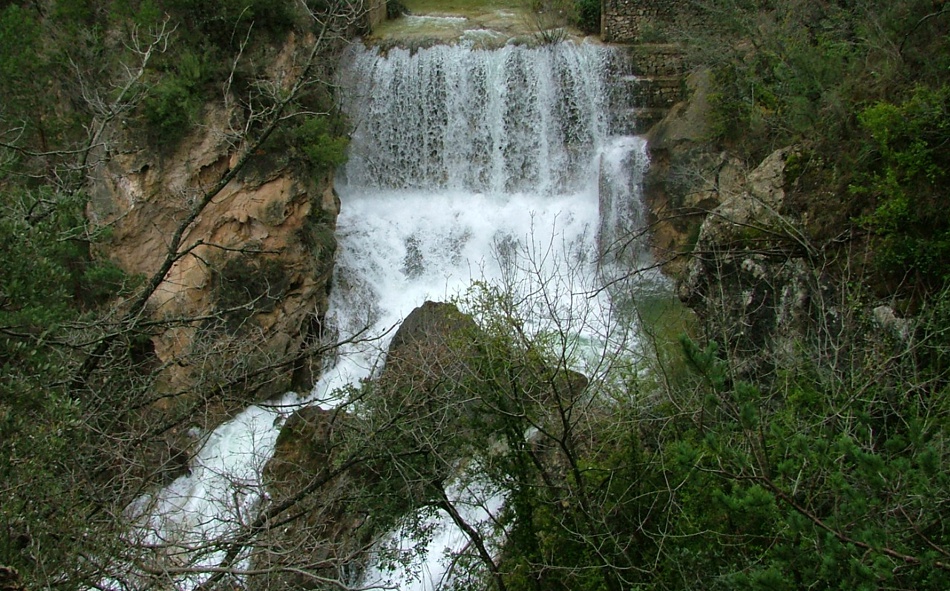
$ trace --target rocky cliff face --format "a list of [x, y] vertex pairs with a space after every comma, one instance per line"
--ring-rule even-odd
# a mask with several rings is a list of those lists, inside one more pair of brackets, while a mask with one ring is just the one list
[[796, 355], [796, 343], [809, 338], [815, 329], [834, 325], [834, 304], [826, 302], [830, 288], [821, 271], [812, 264], [810, 247], [799, 220], [786, 209], [786, 162], [796, 152], [788, 148], [776, 151], [742, 179], [717, 207], [710, 211], [703, 222], [690, 260], [679, 286], [679, 297], [705, 321], [707, 337], [726, 345], [739, 373], [791, 366]]
[[[157, 380], [152, 388], [164, 397], [154, 405], [158, 411], [191, 406], [199, 408], [199, 397], [215, 397], [199, 427], [211, 426], [225, 414], [252, 401], [312, 385], [315, 362], [307, 352], [319, 337], [326, 308], [335, 247], [334, 230], [339, 204], [332, 186], [332, 173], [315, 174], [285, 154], [260, 150], [185, 229], [179, 256], [149, 300], [148, 312], [158, 328], [149, 333], [147, 350], [154, 353]], [[92, 181], [87, 215], [95, 225], [108, 228], [112, 237], [98, 255], [110, 258], [129, 274], [149, 277], [157, 271], [169, 252], [168, 242], [207, 191], [237, 163], [240, 137], [246, 121], [236, 101], [205, 105], [202, 121], [172, 148], [157, 149], [132, 123], [111, 128]], [[292, 39], [274, 61], [274, 80], [282, 76], [295, 48]]]
[[799, 158], [798, 148], [788, 147], [777, 150], [751, 169], [730, 153], [716, 151], [707, 143], [709, 79], [705, 72], [695, 72], [689, 77], [690, 99], [675, 106], [664, 120], [651, 129], [648, 136], [652, 164], [644, 191], [652, 217], [654, 251], [678, 284], [678, 295], [702, 321], [706, 337], [726, 346], [739, 371], [760, 371], [783, 366], [794, 354], [795, 343], [816, 327], [834, 325], [834, 318], [817, 318], [822, 314], [834, 313], [835, 306], [827, 302], [830, 286], [811, 258], [815, 253], [801, 213], [788, 195], [795, 181], [786, 174], [789, 163]]

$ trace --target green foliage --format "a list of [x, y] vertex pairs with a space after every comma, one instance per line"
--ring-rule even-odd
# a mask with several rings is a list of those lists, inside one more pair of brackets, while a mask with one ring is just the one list
[[867, 227], [878, 236], [877, 261], [886, 273], [898, 281], [902, 280], [909, 269], [913, 269], [915, 283], [923, 284], [931, 290], [941, 288], [950, 278], [945, 262], [950, 254], [950, 220], [946, 184], [950, 161], [946, 147], [950, 140], [950, 85], [937, 88], [917, 87], [907, 99], [897, 104], [883, 101], [866, 108], [859, 115], [860, 123], [869, 136], [874, 156], [865, 185], [853, 188], [857, 192], [869, 193], [876, 198], [877, 206], [873, 214], [864, 220]]
[[161, 76], [143, 101], [143, 114], [148, 124], [151, 135], [161, 144], [172, 145], [185, 134], [197, 120], [206, 99], [204, 86], [207, 76], [206, 66], [202, 58], [190, 52], [186, 52], [181, 55], [174, 68]]
[[758, 32], [754, 46], [740, 46], [712, 65], [717, 90], [713, 98], [714, 132], [726, 141], [752, 148], [748, 153], [759, 158], [765, 149], [805, 138], [821, 137], [823, 133], [835, 138], [841, 137], [840, 125], [847, 124], [847, 107], [841, 104], [842, 94], [847, 93], [856, 61], [861, 59], [861, 54], [851, 41], [843, 36], [850, 34], [837, 23], [842, 9], [829, 8], [814, 29], [793, 16], [783, 20], [778, 12], [775, 21], [766, 21], [767, 30]]
[[107, 303], [128, 285], [125, 276], [112, 265], [89, 260], [89, 237], [83, 216], [83, 195], [60, 195], [44, 189], [31, 190], [6, 188], [0, 192], [0, 233], [6, 238], [0, 245], [0, 451], [0, 481], [19, 488], [0, 503], [0, 522], [6, 531], [0, 538], [0, 564], [19, 566], [28, 577], [35, 569], [60, 567], [59, 558], [69, 554], [71, 549], [57, 540], [64, 532], [85, 526], [79, 504], [64, 512], [63, 499], [71, 498], [77, 503], [71, 472], [82, 448], [86, 403], [64, 389], [72, 359], [71, 349], [61, 346], [70, 324], [82, 321], [97, 308]]
[[187, 80], [175, 76], [161, 80], [153, 89], [144, 102], [144, 114], [153, 131], [154, 136], [161, 141], [171, 143], [180, 138], [190, 127], [197, 117], [198, 111], [203, 103], [200, 96], [196, 94], [194, 89]]
[[10, 90], [29, 79], [37, 65], [35, 57], [40, 39], [40, 28], [33, 15], [16, 4], [9, 4], [0, 11], [0, 78], [3, 82], [4, 90]]
[[160, 4], [183, 25], [217, 47], [235, 47], [242, 41], [248, 30], [253, 27], [269, 34], [277, 34], [285, 32], [294, 25], [294, 4], [288, 0], [271, 1], [265, 0], [164, 0]]
[[327, 172], [343, 164], [346, 160], [346, 150], [349, 144], [349, 139], [345, 132], [345, 125], [344, 120], [341, 115], [308, 117], [292, 131], [292, 143], [316, 176], [321, 176]]
[[[317, 183], [325, 182], [326, 175], [345, 162], [349, 143], [346, 119], [338, 112], [334, 110], [331, 114], [302, 117], [292, 124], [275, 131], [261, 149], [249, 163], [246, 174], [261, 174], [293, 164], [304, 168]], [[323, 96], [312, 101], [319, 107], [327, 102]], [[326, 241], [318, 240], [321, 244]]]
[[574, 5], [576, 26], [582, 31], [587, 34], [599, 34], [601, 25], [601, 0], [576, 0]]
[[94, 0], [57, 0], [54, 4], [52, 14], [53, 19], [64, 26], [74, 29], [82, 27], [93, 27], [96, 23], [97, 9], [104, 8], [101, 3]]
[[[885, 8], [874, 2], [860, 0], [847, 3], [782, 0], [766, 11], [757, 3], [737, 3], [731, 0], [719, 0], [695, 5], [710, 37], [695, 30], [689, 44], [696, 52], [694, 59], [714, 69], [718, 89], [715, 106], [719, 138], [750, 143], [744, 136], [750, 131], [757, 133], [751, 140], [778, 146], [805, 138], [837, 147], [854, 131], [854, 113], [869, 99], [886, 97], [907, 88], [907, 80], [912, 80], [904, 66], [911, 66], [920, 80], [940, 81], [948, 59], [941, 47], [940, 22], [947, 16], [932, 12], [932, 3], [913, 0], [889, 3]], [[930, 63], [906, 64], [910, 53], [930, 51], [934, 58]], [[901, 45], [901, 53], [896, 55], [887, 48]], [[934, 27], [934, 34], [928, 34], [929, 27]]]
[[[164, 145], [173, 145], [189, 130], [200, 117], [203, 104], [220, 91], [219, 80], [229, 77], [228, 89], [240, 93], [252, 93], [251, 83], [259, 74], [266, 45], [298, 27], [297, 10], [293, 1], [270, 2], [262, 0], [217, 0], [213, 2], [197, 2], [193, 0], [115, 0], [116, 12], [123, 15], [138, 27], [137, 35], [142, 36], [141, 31], [155, 31], [167, 19], [167, 29], [174, 29], [174, 43], [165, 51], [152, 57], [144, 82], [148, 86], [140, 111], [152, 140]], [[231, 62], [239, 52], [243, 59]], [[128, 27], [128, 21], [116, 26]]]
[[[680, 510], [673, 542], [664, 552], [679, 560], [688, 555], [690, 562], [674, 568], [713, 574], [725, 588], [795, 589], [805, 585], [846, 589], [891, 586], [937, 590], [942, 568], [931, 565], [934, 547], [946, 548], [948, 541], [939, 525], [932, 538], [919, 532], [920, 523], [943, 523], [950, 517], [934, 498], [946, 498], [946, 477], [934, 471], [933, 465], [950, 461], [943, 372], [922, 371], [918, 355], [904, 353], [849, 382], [827, 381], [829, 367], [817, 368], [809, 361], [776, 380], [754, 384], [727, 380], [728, 360], [719, 358], [716, 346], [700, 348], [687, 340], [684, 349], [703, 387], [693, 403], [680, 399], [679, 410], [692, 406], [694, 415], [691, 429], [669, 428], [669, 439], [650, 443], [670, 449], [667, 478], [675, 474], [676, 466], [694, 465], [700, 471], [682, 475], [676, 494]], [[852, 363], [871, 364], [884, 352], [854, 335]], [[719, 550], [713, 557], [695, 547], [691, 539], [705, 540], [717, 538]], [[911, 375], [927, 393], [906, 395]], [[909, 556], [921, 561], [906, 570], [894, 567], [907, 561], [896, 556]], [[838, 366], [835, 371], [856, 371]]]
[[[946, 275], [943, 266], [950, 240], [941, 188], [946, 152], [946, 74], [950, 65], [946, 31], [950, 10], [943, 4], [926, 0], [823, 2], [816, 0], [783, 0], [767, 3], [717, 0], [691, 3], [704, 27], [690, 30], [686, 39], [694, 61], [711, 69], [715, 86], [711, 97], [713, 138], [755, 164], [774, 149], [796, 143], [809, 147], [809, 164], [796, 170], [794, 178], [809, 219], [816, 220], [815, 227], [848, 223], [858, 217], [877, 238], [874, 254], [878, 277], [868, 280], [890, 295], [902, 287], [929, 293], [941, 288]], [[817, 197], [823, 190], [839, 194], [838, 200]]]
[[0, 259], [0, 274], [3, 278], [0, 326], [28, 330], [32, 328], [45, 329], [74, 316], [77, 309], [88, 309], [104, 302], [119, 292], [125, 284], [125, 275], [109, 262], [95, 263], [89, 260], [88, 246], [92, 237], [87, 235], [82, 210], [84, 203], [81, 195], [67, 196], [50, 194], [44, 191], [11, 190], [2, 195], [0, 218], [0, 232], [9, 239], [4, 242]]
[[153, 0], [142, 0], [140, 3], [133, 0], [117, 0], [115, 4], [115, 13], [123, 18], [131, 19], [134, 25], [147, 30], [151, 27], [155, 27], [165, 17], [164, 10]]
[[489, 432], [505, 443], [477, 457], [486, 477], [506, 492], [505, 542], [498, 568], [507, 589], [801, 589], [941, 589], [947, 570], [950, 475], [950, 412], [946, 298], [937, 301], [918, 322], [913, 348], [906, 341], [882, 339], [859, 319], [844, 319], [828, 341], [804, 341], [782, 372], [765, 375], [742, 373], [715, 342], [700, 345], [684, 336], [681, 349], [689, 371], [648, 394], [657, 384], [643, 378], [604, 379], [572, 398], [538, 395], [530, 383], [554, 384], [568, 352], [563, 342], [542, 330], [528, 330], [521, 297], [491, 286], [477, 285], [466, 302], [480, 324], [482, 360], [478, 389], [465, 390], [488, 408], [475, 432]]
[[[36, 127], [42, 111], [39, 89], [46, 78], [45, 68], [47, 60], [46, 54], [41, 50], [42, 40], [42, 29], [34, 14], [16, 4], [10, 4], [0, 9], [0, 120], [5, 126], [20, 128], [25, 122], [32, 128]], [[0, 135], [5, 142], [13, 138]]]

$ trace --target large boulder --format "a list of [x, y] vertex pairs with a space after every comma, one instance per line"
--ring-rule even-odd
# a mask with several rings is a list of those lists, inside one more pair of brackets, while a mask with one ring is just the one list
[[[581, 394], [589, 383], [586, 376], [562, 366], [552, 366], [533, 351], [518, 351], [516, 345], [503, 339], [495, 339], [480, 329], [471, 316], [463, 313], [453, 304], [426, 302], [408, 316], [392, 339], [384, 367], [376, 383], [390, 407], [400, 408], [409, 417], [416, 417], [426, 422], [426, 429], [463, 434], [469, 429], [492, 429], [494, 407], [503, 397], [518, 398], [510, 403], [537, 407], [552, 406]], [[490, 433], [482, 432], [468, 439], [486, 441]]]
[[787, 214], [785, 200], [785, 165], [794, 148], [784, 148], [771, 154], [741, 182], [735, 184], [724, 201], [707, 214], [702, 224], [685, 276], [679, 285], [679, 296], [704, 321], [706, 334], [720, 342], [741, 373], [790, 365], [795, 358], [797, 342], [808, 337], [809, 332], [816, 324], [814, 316], [829, 308], [818, 303], [828, 289], [820, 273], [809, 261], [809, 245], [797, 217]]
[[252, 557], [253, 569], [270, 573], [251, 579], [251, 589], [314, 588], [321, 584], [307, 572], [331, 579], [338, 577], [341, 564], [352, 574], [364, 567], [366, 546], [393, 527], [398, 518], [421, 506], [438, 502], [432, 485], [450, 477], [448, 466], [465, 451], [440, 447], [461, 426], [466, 400], [452, 398], [473, 370], [469, 364], [475, 354], [477, 327], [473, 319], [450, 304], [427, 302], [409, 314], [391, 340], [383, 371], [363, 385], [356, 414], [344, 409], [303, 408], [292, 415], [283, 426], [276, 443], [274, 456], [265, 467], [265, 484], [273, 506], [292, 501], [292, 507], [273, 518], [281, 527], [266, 531], [266, 542]]
[[270, 520], [277, 526], [264, 533], [266, 543], [252, 555], [252, 570], [273, 573], [251, 579], [250, 588], [313, 588], [320, 583], [306, 572], [333, 578], [342, 564], [351, 575], [364, 567], [365, 556], [359, 551], [421, 507], [439, 507], [446, 484], [471, 457], [502, 445], [496, 422], [506, 403], [517, 404], [519, 399], [532, 411], [545, 404], [557, 404], [556, 397], [578, 396], [587, 386], [587, 377], [564, 368], [550, 367], [530, 355], [516, 354], [504, 339], [491, 344], [491, 337], [479, 328], [474, 319], [450, 303], [426, 302], [409, 314], [391, 340], [383, 369], [361, 386], [345, 409], [305, 408], [295, 413], [281, 429], [274, 455], [265, 468], [265, 483], [272, 506], [288, 506]]
[[252, 570], [262, 574], [248, 578], [247, 589], [304, 589], [323, 588], [326, 581], [339, 580], [343, 566], [355, 574], [363, 567], [365, 548], [380, 533], [359, 499], [369, 490], [379, 489], [380, 484], [366, 464], [368, 460], [347, 447], [348, 437], [347, 430], [354, 430], [355, 417], [340, 409], [328, 410], [313, 406], [296, 411], [283, 426], [276, 443], [274, 457], [265, 465], [264, 478], [270, 504], [264, 508], [287, 506], [286, 510], [271, 515], [250, 557]]
[[[428, 301], [412, 311], [401, 324], [390, 343], [384, 366], [376, 382], [376, 386], [390, 402], [398, 405], [407, 411], [423, 413], [427, 407], [464, 405], [471, 396], [471, 392], [460, 394], [463, 390], [471, 390], [479, 378], [474, 365], [479, 358], [479, 344], [482, 334], [472, 317], [463, 313], [453, 304]], [[460, 415], [462, 409], [456, 408]]]

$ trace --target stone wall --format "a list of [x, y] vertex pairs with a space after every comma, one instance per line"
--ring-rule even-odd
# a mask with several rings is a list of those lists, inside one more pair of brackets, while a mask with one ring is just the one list
[[618, 43], [667, 42], [664, 31], [671, 27], [688, 26], [690, 22], [689, 13], [684, 0], [602, 0], [602, 37], [604, 41]]
[[666, 115], [671, 107], [685, 98], [684, 91], [685, 62], [681, 47], [670, 44], [630, 44], [614, 52], [608, 70], [610, 97], [609, 110], [612, 133], [623, 135], [638, 135], [646, 132]]
[[387, 11], [386, 0], [366, 0], [367, 20], [368, 27], [370, 31], [374, 30], [378, 25], [386, 20], [387, 16]]

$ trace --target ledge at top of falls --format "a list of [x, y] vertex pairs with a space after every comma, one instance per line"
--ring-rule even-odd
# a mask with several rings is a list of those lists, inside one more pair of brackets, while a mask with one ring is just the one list
[[432, 13], [408, 13], [382, 23], [364, 40], [366, 45], [378, 47], [384, 51], [396, 47], [412, 50], [436, 45], [464, 43], [479, 48], [491, 49], [509, 44], [532, 45], [552, 40], [580, 40], [584, 38], [580, 32], [572, 28], [548, 26], [543, 16], [519, 7], [503, 7], [486, 6], [463, 13], [442, 12]]

